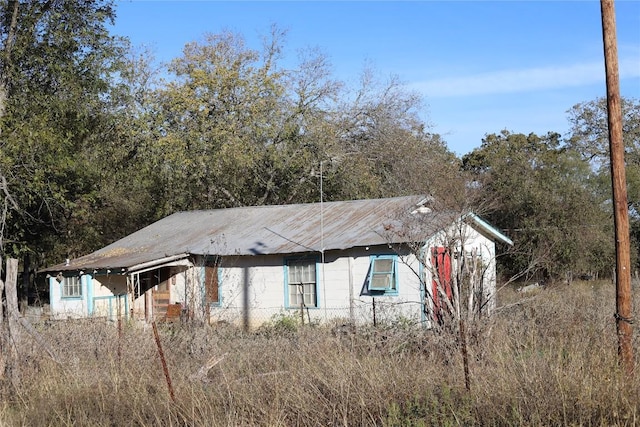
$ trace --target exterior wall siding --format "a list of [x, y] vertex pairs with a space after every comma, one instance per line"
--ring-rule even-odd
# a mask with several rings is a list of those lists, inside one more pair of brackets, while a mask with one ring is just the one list
[[[373, 322], [375, 301], [376, 321], [383, 322], [402, 316], [416, 322], [421, 321], [421, 292], [420, 279], [416, 273], [419, 269], [418, 260], [408, 253], [398, 257], [397, 269], [398, 281], [398, 294], [393, 296], [371, 296], [367, 289], [371, 254], [393, 254], [387, 246], [367, 250], [363, 248], [326, 254], [322, 264], [320, 254], [309, 254], [318, 258], [317, 271], [317, 306], [304, 309], [304, 320], [314, 322], [351, 322], [362, 323]], [[221, 264], [222, 272], [220, 286], [222, 305], [210, 307], [210, 321], [215, 322], [222, 321], [237, 324], [245, 321], [244, 303], [249, 303], [248, 318], [249, 326], [254, 327], [282, 316], [301, 316], [299, 307], [287, 307], [288, 291], [285, 286], [285, 270], [286, 256], [259, 256], [239, 257], [232, 259], [224, 259]], [[249, 283], [247, 296], [245, 300], [245, 280]]]
[[[431, 258], [428, 254], [431, 247], [444, 246], [452, 248], [454, 252], [469, 252], [476, 250], [482, 261], [483, 268], [484, 297], [490, 299], [485, 309], [489, 315], [495, 307], [496, 303], [495, 297], [496, 289], [496, 275], [495, 244], [492, 240], [480, 233], [473, 227], [465, 223], [461, 223], [456, 226], [435, 235], [425, 243], [424, 249], [426, 257], [425, 264], [425, 281], [428, 291], [431, 292], [431, 285], [433, 278], [433, 272], [434, 268], [431, 264]], [[430, 311], [433, 310], [432, 300], [427, 296], [429, 299], [427, 302]]]
[[[406, 248], [401, 249], [385, 245], [328, 252], [306, 254], [310, 258], [316, 259], [317, 307], [304, 308], [304, 321], [367, 324], [404, 321], [429, 325], [431, 320], [423, 308], [426, 303], [429, 308], [432, 276], [430, 249], [435, 246], [446, 246], [458, 251], [476, 249], [481, 257], [485, 270], [484, 282], [487, 286], [486, 293], [495, 294], [495, 246], [493, 241], [469, 226], [463, 225], [433, 236], [422, 248], [423, 263]], [[211, 323], [224, 322], [255, 327], [283, 316], [301, 316], [300, 307], [289, 306], [285, 274], [287, 261], [302, 255], [255, 255], [218, 258], [214, 264], [218, 269], [218, 303], [205, 305], [204, 258], [196, 256], [189, 265], [172, 267], [168, 280], [171, 304], [180, 302], [194, 319]], [[134, 317], [141, 320], [148, 314], [150, 297], [142, 295], [135, 299], [129, 292], [127, 281], [134, 278], [123, 275], [82, 275], [82, 296], [77, 298], [61, 298], [62, 287], [55, 277], [49, 278], [51, 314], [55, 318], [98, 316], [112, 316], [116, 312], [129, 316], [129, 310], [133, 309]], [[368, 289], [373, 255], [394, 256], [397, 287], [392, 293]], [[490, 308], [496, 304], [493, 297]]]
[[88, 302], [91, 309], [91, 315], [97, 317], [105, 317], [111, 319], [115, 319], [118, 315], [123, 316], [128, 316], [129, 306], [129, 302], [127, 296], [127, 280], [126, 276], [118, 275], [97, 275], [93, 277], [92, 294], [88, 295]]
[[88, 303], [90, 291], [89, 290], [92, 286], [92, 280], [91, 275], [81, 275], [80, 279], [81, 295], [77, 297], [62, 297], [62, 283], [57, 281], [56, 277], [49, 277], [50, 303], [50, 307], [51, 317], [57, 319], [89, 317], [89, 307]]

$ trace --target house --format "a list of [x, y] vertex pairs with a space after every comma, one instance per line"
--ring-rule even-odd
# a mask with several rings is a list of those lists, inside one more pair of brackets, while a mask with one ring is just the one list
[[451, 294], [452, 271], [464, 260], [472, 258], [481, 282], [482, 310], [490, 310], [496, 298], [495, 243], [512, 244], [510, 239], [474, 214], [438, 213], [428, 205], [433, 200], [418, 195], [392, 198], [288, 205], [247, 207], [179, 212], [158, 221], [93, 253], [48, 268], [51, 316], [55, 318], [84, 317], [126, 318], [143, 320], [185, 318], [211, 322], [223, 321], [254, 327], [279, 315], [299, 316], [304, 322], [345, 321], [359, 323], [390, 321], [399, 317], [428, 324], [437, 318]]

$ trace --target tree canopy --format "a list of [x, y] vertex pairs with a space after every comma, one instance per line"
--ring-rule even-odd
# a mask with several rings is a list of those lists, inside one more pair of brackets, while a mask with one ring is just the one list
[[575, 151], [563, 146], [559, 134], [550, 133], [545, 136], [517, 134], [504, 131], [499, 134], [487, 135], [479, 148], [463, 158], [464, 168], [474, 173], [479, 198], [492, 197], [493, 206], [489, 214], [490, 221], [507, 230], [516, 243], [512, 252], [508, 253], [502, 263], [512, 275], [529, 269], [542, 273], [544, 277], [563, 277], [566, 272], [602, 272], [610, 262], [614, 242], [607, 237], [612, 228], [605, 226], [609, 214], [605, 208], [605, 200], [592, 190], [591, 184], [596, 178], [594, 173]]
[[[161, 80], [153, 58], [146, 52], [135, 54], [126, 41], [110, 36], [105, 26], [115, 18], [113, 1], [84, 1], [77, 5], [64, 1], [4, 1], [2, 24], [0, 145], [0, 165], [4, 194], [2, 252], [14, 255], [43, 253], [42, 264], [91, 251], [161, 217], [179, 210], [265, 204], [319, 201], [321, 173], [324, 200], [349, 199], [437, 191], [450, 195], [460, 163], [437, 135], [431, 134], [419, 117], [423, 99], [406, 89], [396, 78], [380, 79], [370, 70], [363, 71], [360, 88], [349, 88], [333, 77], [329, 60], [315, 48], [301, 52], [294, 66], [284, 67], [282, 57], [285, 33], [274, 27], [261, 49], [249, 48], [241, 35], [228, 32], [207, 35], [185, 46], [183, 54], [168, 65]], [[429, 178], [447, 172], [450, 178], [448, 186], [429, 187]]]
[[[569, 121], [571, 125], [571, 135], [568, 141], [568, 146], [577, 151], [585, 161], [590, 163], [602, 178], [602, 185], [607, 192], [610, 185], [609, 144], [608, 133], [606, 97], [578, 104], [569, 110]], [[621, 98], [621, 104], [623, 119], [623, 140], [625, 147], [625, 166], [628, 188], [628, 198], [631, 210], [636, 218], [640, 213], [640, 100]]]
[[91, 159], [92, 152], [99, 149], [103, 137], [108, 130], [108, 100], [112, 75], [116, 72], [124, 44], [109, 34], [107, 25], [115, 17], [113, 1], [29, 1], [5, 0], [1, 3], [0, 30], [0, 175], [4, 184], [3, 225], [0, 243], [2, 252], [16, 256], [27, 253], [46, 254], [62, 242], [70, 254], [87, 247], [77, 242], [90, 238], [91, 205], [97, 194], [98, 180]]
[[[248, 48], [241, 35], [230, 33], [207, 35], [203, 41], [187, 44], [182, 55], [171, 63], [169, 70], [175, 77], [156, 92], [157, 106], [156, 126], [160, 129], [160, 137], [150, 147], [149, 158], [158, 174], [157, 178], [167, 193], [163, 195], [165, 213], [178, 209], [186, 209], [316, 201], [320, 199], [318, 177], [322, 170], [327, 200], [392, 195], [423, 189], [436, 164], [440, 170], [448, 166], [453, 180], [457, 167], [456, 159], [436, 136], [425, 132], [425, 124], [417, 117], [422, 101], [417, 95], [406, 91], [396, 79], [379, 83], [368, 70], [363, 73], [361, 86], [351, 95], [344, 91], [344, 85], [331, 77], [330, 63], [322, 54], [312, 50], [303, 53], [297, 67], [286, 69], [279, 63], [283, 33], [274, 30], [261, 51]], [[413, 173], [407, 174], [408, 161]]]

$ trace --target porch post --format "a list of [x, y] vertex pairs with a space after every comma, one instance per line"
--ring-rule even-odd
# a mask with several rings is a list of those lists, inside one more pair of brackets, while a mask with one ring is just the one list
[[94, 310], [93, 297], [93, 279], [91, 274], [85, 274], [80, 277], [81, 282], [81, 286], [86, 289], [86, 296], [87, 312], [89, 317], [93, 315]]

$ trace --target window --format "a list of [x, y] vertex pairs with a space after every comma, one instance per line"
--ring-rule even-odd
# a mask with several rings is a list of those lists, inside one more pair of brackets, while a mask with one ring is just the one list
[[302, 260], [288, 260], [286, 264], [286, 276], [288, 291], [288, 307], [292, 308], [303, 307], [317, 307], [317, 292], [316, 259], [304, 259]]
[[397, 294], [398, 290], [397, 267], [397, 255], [377, 255], [375, 256], [371, 256], [371, 262], [369, 272], [368, 288], [372, 293], [379, 294]]
[[64, 277], [61, 283], [62, 289], [62, 298], [75, 298], [82, 297], [81, 281], [79, 276], [73, 276], [69, 277]]

